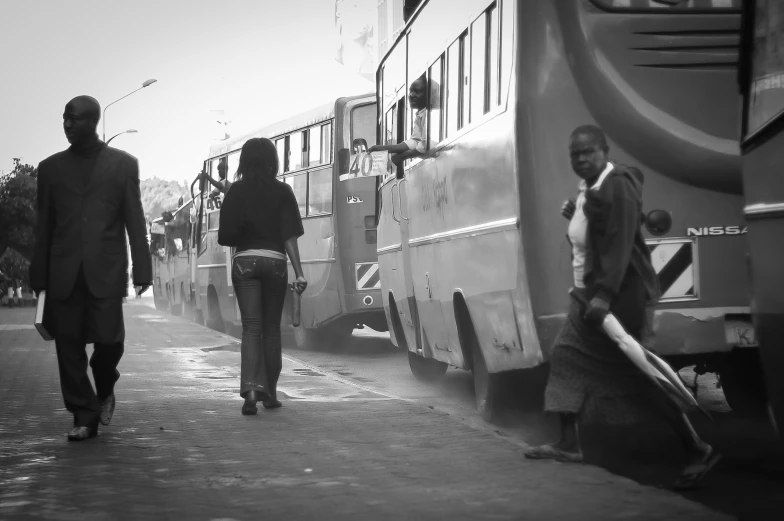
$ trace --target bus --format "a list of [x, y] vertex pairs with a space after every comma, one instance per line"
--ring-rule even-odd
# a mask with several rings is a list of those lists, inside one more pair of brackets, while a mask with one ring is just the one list
[[743, 156], [743, 177], [745, 201], [744, 213], [748, 222], [749, 264], [753, 289], [752, 312], [760, 346], [762, 367], [765, 373], [770, 416], [780, 435], [784, 422], [784, 352], [781, 344], [784, 332], [784, 234], [784, 114], [784, 4], [775, 1], [755, 0], [745, 3], [742, 64], [739, 73], [740, 86], [744, 97], [741, 145]]
[[191, 263], [192, 247], [192, 221], [193, 199], [183, 204], [173, 212], [171, 220], [165, 221], [163, 217], [158, 217], [150, 223], [150, 250], [152, 258], [153, 276], [152, 288], [156, 309], [167, 311], [176, 316], [186, 315], [190, 318], [192, 311]]
[[[355, 328], [367, 326], [375, 330], [386, 331], [386, 323], [381, 301], [376, 246], [376, 231], [377, 178], [358, 178], [339, 183], [336, 157], [346, 157], [353, 142], [374, 142], [375, 124], [375, 95], [368, 94], [343, 98], [240, 137], [221, 142], [211, 147], [209, 157], [205, 162], [205, 171], [217, 181], [219, 165], [227, 165], [229, 177], [237, 171], [242, 146], [249, 138], [266, 137], [276, 144], [280, 166], [279, 179], [291, 185], [298, 202], [305, 232], [298, 242], [304, 274], [310, 283], [301, 300], [301, 323], [292, 331], [298, 347], [316, 347], [334, 344], [349, 336]], [[217, 244], [221, 197], [211, 197], [202, 189], [194, 239], [196, 244], [194, 287], [196, 316], [208, 326], [221, 331], [235, 331], [242, 326], [230, 275], [232, 250]], [[284, 311], [283, 325], [291, 324], [290, 313]], [[289, 280], [293, 280], [293, 269], [289, 267]]]
[[739, 0], [551, 0], [424, 0], [377, 68], [377, 128], [379, 142], [399, 142], [411, 135], [413, 116], [405, 101], [412, 82], [423, 75], [428, 79], [427, 153], [406, 163], [403, 180], [391, 175], [382, 181], [378, 241], [383, 303], [393, 342], [407, 350], [413, 376], [426, 380], [440, 377], [450, 365], [472, 371], [478, 408], [491, 414], [503, 372], [542, 365], [566, 316], [571, 282], [571, 252], [560, 207], [564, 200], [576, 194], [578, 181], [570, 166], [567, 148], [570, 131], [582, 124], [597, 124], [608, 134], [611, 161], [640, 168], [644, 174], [644, 231], [663, 293], [655, 314], [656, 350], [678, 368], [695, 365], [695, 373], [717, 372], [731, 407], [750, 410], [765, 400], [757, 360], [759, 352], [750, 313], [739, 145], [740, 98], [736, 83], [741, 17]]

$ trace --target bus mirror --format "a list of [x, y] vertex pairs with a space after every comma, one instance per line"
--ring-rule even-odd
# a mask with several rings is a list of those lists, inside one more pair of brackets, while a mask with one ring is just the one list
[[353, 140], [352, 145], [352, 150], [354, 154], [358, 154], [362, 152], [367, 152], [368, 146], [366, 140], [362, 138], [358, 138]]
[[204, 193], [207, 189], [206, 183], [207, 185], [207, 180], [203, 178], [202, 178], [200, 179], [199, 180], [199, 189], [200, 193]]
[[338, 164], [338, 174], [341, 175], [348, 174], [350, 169], [350, 163], [351, 155], [349, 149], [343, 148], [338, 150], [337, 154]]

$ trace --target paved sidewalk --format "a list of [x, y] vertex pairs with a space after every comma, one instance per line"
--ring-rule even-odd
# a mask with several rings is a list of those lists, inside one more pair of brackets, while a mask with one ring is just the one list
[[130, 300], [125, 307], [128, 338], [116, 392], [118, 401], [113, 423], [92, 440], [71, 444], [64, 439], [72, 418], [63, 408], [53, 344], [43, 342], [31, 326], [32, 309], [0, 309], [0, 519], [176, 519], [201, 520], [400, 519], [657, 520], [721, 520], [730, 518], [664, 490], [645, 487], [596, 467], [525, 460], [522, 448], [486, 430], [473, 428], [420, 404], [377, 393], [287, 357], [280, 385], [284, 408], [248, 417], [240, 416], [241, 399], [237, 396], [239, 360], [235, 339], [158, 312]]

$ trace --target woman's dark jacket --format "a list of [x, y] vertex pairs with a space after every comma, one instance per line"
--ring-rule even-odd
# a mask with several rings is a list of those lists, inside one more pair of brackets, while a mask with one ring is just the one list
[[583, 208], [588, 222], [588, 255], [586, 261], [584, 281], [590, 298], [597, 296], [610, 303], [610, 310], [625, 327], [630, 334], [637, 334], [645, 324], [645, 308], [659, 300], [658, 280], [652, 266], [650, 253], [641, 231], [642, 201], [642, 173], [634, 167], [616, 166], [604, 180], [598, 190], [587, 190], [585, 203]]
[[221, 206], [218, 239], [219, 245], [235, 247], [237, 251], [252, 249], [265, 249], [285, 253], [284, 244], [290, 238], [303, 236], [304, 231], [296, 199], [291, 186], [281, 181], [268, 179], [258, 182], [250, 182], [246, 180], [239, 180], [231, 185]]

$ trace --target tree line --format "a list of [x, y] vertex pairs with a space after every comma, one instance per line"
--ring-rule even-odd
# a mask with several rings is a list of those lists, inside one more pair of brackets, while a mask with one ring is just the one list
[[[37, 169], [31, 165], [22, 163], [20, 158], [13, 158], [14, 166], [10, 172], [0, 175], [0, 290], [5, 292], [9, 286], [28, 286], [28, 269], [35, 242], [35, 226], [37, 214], [36, 200], [37, 196]], [[140, 182], [141, 197], [147, 223], [160, 216], [162, 212], [174, 210], [180, 197], [187, 201], [189, 188], [185, 182], [170, 181], [153, 177]]]

